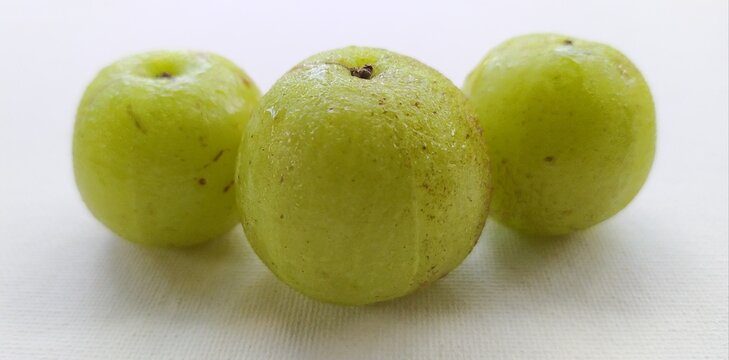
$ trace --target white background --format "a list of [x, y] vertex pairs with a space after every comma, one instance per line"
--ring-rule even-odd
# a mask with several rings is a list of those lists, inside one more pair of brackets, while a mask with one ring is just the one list
[[[47, 358], [277, 358], [323, 359], [328, 358], [526, 358], [711, 359], [728, 357], [728, 197], [727, 193], [728, 5], [724, 0], [664, 1], [457, 2], [453, 1], [405, 3], [375, 0], [286, 3], [252, 2], [40, 1], [0, 1], [0, 359]], [[85, 86], [102, 66], [130, 53], [159, 48], [191, 48], [219, 52], [242, 66], [265, 92], [282, 73], [312, 53], [351, 44], [377, 46], [411, 55], [438, 69], [459, 85], [488, 49], [511, 36], [536, 31], [553, 31], [610, 43], [628, 55], [641, 68], [654, 93], [658, 115], [658, 151], [653, 171], [643, 191], [625, 211], [600, 225], [565, 239], [548, 241], [524, 238], [490, 221], [476, 249], [461, 267], [432, 287], [399, 301], [359, 308], [339, 307], [310, 301], [276, 280], [254, 256], [239, 228], [220, 240], [192, 250], [145, 249], [118, 239], [94, 220], [82, 204], [73, 183], [70, 150], [74, 112]]]

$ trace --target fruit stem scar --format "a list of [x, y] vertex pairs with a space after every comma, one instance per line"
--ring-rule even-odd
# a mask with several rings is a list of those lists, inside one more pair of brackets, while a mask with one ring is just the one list
[[361, 67], [354, 67], [349, 69], [351, 75], [362, 79], [367, 79], [365, 80], [371, 79], [371, 78], [373, 74], [373, 66], [368, 64], [365, 65]]
[[157, 75], [157, 78], [171, 78], [173, 77], [171, 73], [164, 71]]
[[300, 64], [295, 66], [287, 72], [289, 73], [299, 69], [305, 67], [318, 64], [335, 65], [343, 67], [349, 70], [351, 75], [359, 78], [368, 80], [372, 78], [374, 70], [372, 65], [366, 64], [361, 67], [349, 67], [344, 64], [336, 62], [322, 62], [320, 63], [304, 64]]
[[574, 42], [570, 39], [565, 39], [564, 41], [563, 39], [563, 44], [568, 45], [572, 45], [573, 43]]

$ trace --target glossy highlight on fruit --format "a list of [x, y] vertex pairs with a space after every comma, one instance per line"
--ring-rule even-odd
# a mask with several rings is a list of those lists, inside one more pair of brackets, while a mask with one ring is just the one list
[[606, 45], [557, 34], [535, 34], [513, 38], [492, 50], [467, 78], [464, 90], [475, 106], [488, 143], [494, 178], [492, 216], [503, 224], [526, 233], [540, 235], [561, 235], [592, 226], [610, 217], [625, 207], [639, 191], [648, 176], [655, 152], [656, 130], [654, 105], [649, 88], [638, 69], [621, 53]]
[[440, 278], [458, 266], [471, 250], [481, 234], [488, 210], [490, 182], [485, 143], [474, 112], [461, 91], [437, 71], [411, 58], [381, 49], [350, 47], [321, 53], [302, 62], [283, 76], [262, 99], [252, 116], [240, 148], [238, 174], [238, 202], [246, 235], [257, 255], [281, 280], [302, 293], [319, 300], [341, 304], [367, 304], [404, 296]]
[[252, 110], [259, 98], [259, 91], [248, 76], [230, 61], [210, 53], [186, 51], [155, 51], [127, 57], [103, 69], [88, 87], [78, 108], [73, 139], [73, 155], [76, 183], [84, 201], [94, 216], [122, 238], [141, 244], [161, 246], [189, 246], [212, 239], [229, 230], [237, 222], [234, 191], [235, 160], [242, 133]]

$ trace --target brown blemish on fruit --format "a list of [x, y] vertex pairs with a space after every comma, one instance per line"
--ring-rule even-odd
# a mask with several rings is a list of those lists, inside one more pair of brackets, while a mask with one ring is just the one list
[[146, 128], [143, 126], [138, 116], [133, 110], [132, 106], [128, 104], [126, 109], [129, 116], [133, 121], [138, 130], [144, 134], [148, 133], [147, 132]]
[[570, 39], [565, 39], [564, 41], [563, 39], [563, 44], [566, 45], [573, 45], [573, 41]]
[[173, 77], [173, 75], [171, 73], [164, 71], [157, 75], [157, 78], [163, 78], [168, 79]]
[[226, 150], [229, 150], [227, 149], [222, 149], [215, 155], [211, 161], [205, 164], [202, 168], [203, 169], [204, 169], [210, 166], [214, 163], [218, 161]]
[[554, 161], [554, 157], [552, 156], [546, 156], [544, 159], [545, 162], [552, 162]]
[[198, 181], [198, 183], [202, 186], [206, 185], [206, 183], [207, 183], [205, 178], [200, 178]]
[[350, 73], [351, 75], [359, 78], [368, 80], [372, 78], [373, 72], [373, 67], [372, 65], [366, 64], [365, 66], [359, 67], [350, 68]]
[[282, 214], [280, 214], [280, 219], [283, 219], [284, 217], [284, 215]]
[[224, 148], [223, 150], [221, 150], [217, 153], [213, 159], [213, 162], [215, 162], [219, 160], [219, 159], [223, 154], [225, 150]]
[[280, 177], [280, 183], [283, 183], [284, 181], [284, 177], [282, 174]]
[[239, 77], [242, 82], [246, 88], [247, 87], [250, 88], [252, 84], [251, 84], [250, 80], [245, 77], [244, 75], [240, 74]]
[[234, 183], [234, 182], [232, 179], [223, 189], [223, 193], [224, 193], [228, 192]]

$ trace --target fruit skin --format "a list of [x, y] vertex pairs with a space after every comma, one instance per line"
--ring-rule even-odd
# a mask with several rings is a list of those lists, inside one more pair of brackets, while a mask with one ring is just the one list
[[247, 75], [230, 61], [210, 53], [183, 51], [155, 51], [127, 57], [103, 69], [88, 87], [78, 108], [73, 138], [73, 154], [76, 183], [84, 201], [94, 216], [122, 238], [141, 244], [161, 246], [189, 246], [212, 239], [228, 231], [237, 221], [233, 183], [235, 172], [235, 158], [244, 127], [260, 96], [259, 91]]
[[[473, 110], [460, 90], [438, 72], [411, 58], [381, 49], [349, 47], [318, 54], [307, 59], [284, 75], [261, 100], [248, 125], [247, 139], [241, 143], [238, 172], [238, 203], [245, 233], [257, 255], [280, 279], [295, 289], [315, 299], [339, 304], [360, 305], [401, 297], [442, 277], [462, 262], [480, 236], [488, 211], [490, 181], [485, 145]], [[371, 78], [367, 79], [366, 65], [372, 65]]]
[[492, 216], [501, 223], [525, 233], [540, 235], [561, 235], [592, 226], [610, 217], [626, 206], [638, 192], [647, 178], [655, 153], [656, 132], [654, 104], [648, 86], [637, 68], [621, 53], [606, 45], [555, 34], [533, 34], [514, 38], [494, 48], [467, 78], [464, 91], [474, 104], [488, 143], [494, 179]]

